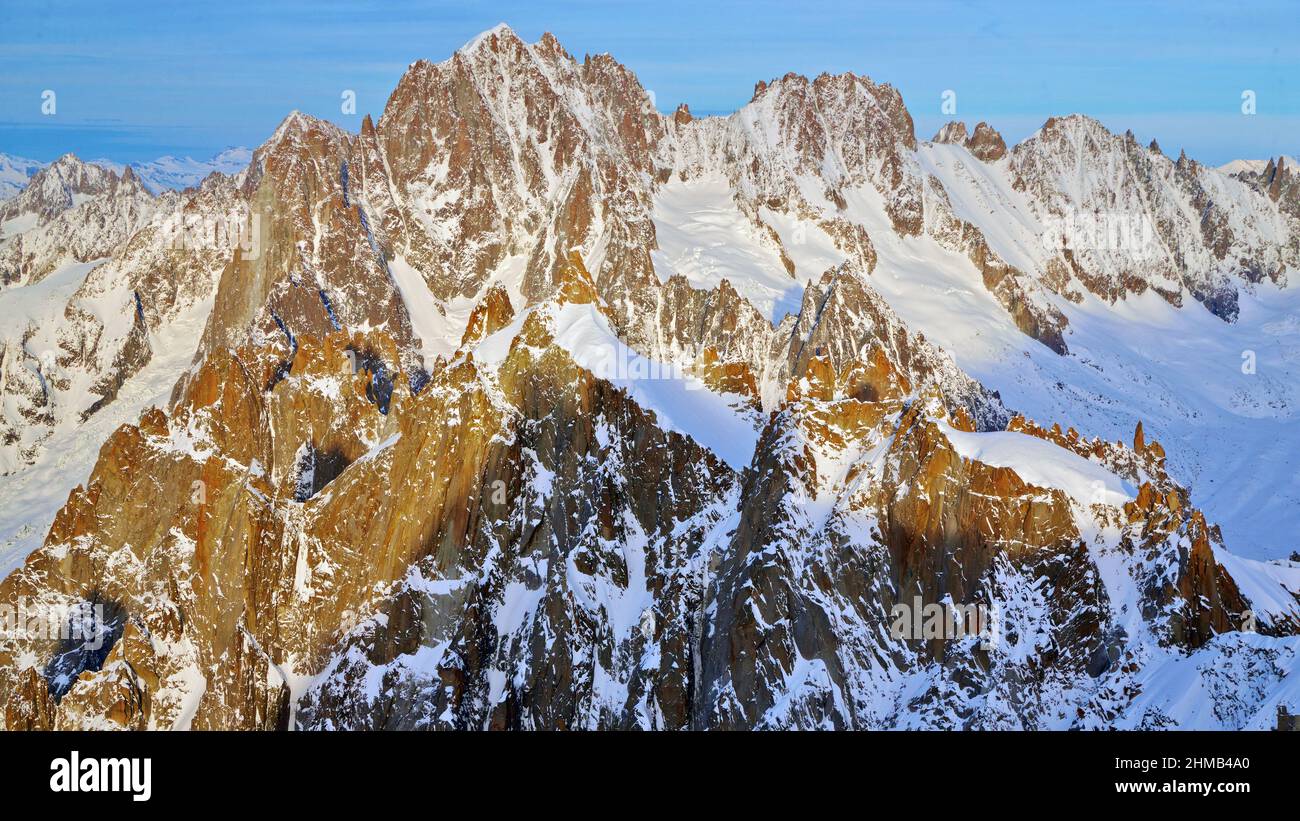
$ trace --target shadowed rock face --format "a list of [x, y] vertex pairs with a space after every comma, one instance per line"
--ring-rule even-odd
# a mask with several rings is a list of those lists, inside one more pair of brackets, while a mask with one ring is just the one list
[[[0, 696], [7, 728], [410, 729], [908, 727], [955, 728], [1165, 726], [1174, 721], [1138, 698], [1156, 667], [1237, 640], [1242, 656], [1283, 652], [1267, 641], [1297, 632], [1295, 619], [1266, 617], [1255, 637], [1238, 634], [1251, 601], [1217, 557], [1223, 539], [1165, 471], [1163, 448], [1138, 432], [1131, 447], [1026, 421], [899, 318], [871, 284], [883, 239], [933, 243], [968, 260], [1020, 329], [1063, 355], [1069, 328], [1051, 299], [1081, 286], [1110, 298], [1152, 286], [1172, 300], [1185, 290], [1230, 314], [1236, 264], [1269, 274], [1288, 249], [1258, 249], [1215, 215], [1219, 184], [1191, 162], [1171, 163], [1075, 117], [1053, 122], [1011, 153], [988, 125], [944, 127], [945, 150], [1008, 172], [1048, 212], [1076, 207], [1053, 181], [1077, 147], [1142, 172], [1115, 184], [1126, 197], [1201, 203], [1198, 225], [1161, 212], [1158, 231], [1224, 266], [1198, 268], [1185, 256], [1114, 276], [1105, 254], [1065, 252], [1053, 272], [1021, 270], [1002, 259], [919, 163], [912, 121], [896, 89], [855, 75], [788, 76], [758, 85], [752, 103], [727, 119], [658, 114], [634, 76], [607, 55], [576, 60], [550, 35], [531, 45], [498, 28], [441, 63], [413, 63], [380, 116], [354, 135], [295, 112], [256, 153], [248, 171], [165, 203], [178, 211], [234, 208], [260, 226], [255, 250], [227, 243], [190, 257], [154, 253], [157, 226], [137, 231], [83, 287], [131, 299], [131, 320], [108, 334], [72, 302], [63, 361], [96, 375], [100, 410], [156, 354], [149, 337], [196, 300], [213, 300], [196, 356], [164, 409], [154, 408], [110, 435], [87, 482], [71, 493], [39, 550], [0, 584], [0, 604], [51, 613], [91, 600], [113, 603], [103, 653], [77, 653], [54, 636], [0, 638]], [[707, 290], [656, 269], [655, 197], [663, 185], [725, 179], [737, 210], [803, 293], [797, 311], [774, 325], [725, 278]], [[1108, 473], [1135, 491], [1125, 503], [1037, 483], [958, 444], [960, 436], [1012, 436]], [[898, 635], [896, 607], [914, 603], [994, 612], [998, 636]], [[21, 344], [3, 348], [5, 394], [28, 396], [26, 424], [52, 425], [59, 396], [8, 363], [26, 360]], [[609, 334], [638, 357], [686, 370], [660, 382], [601, 372], [589, 362]], [[809, 270], [783, 218], [814, 225], [843, 259], [825, 270]], [[1289, 165], [1253, 180], [1262, 201], [1290, 203]], [[754, 448], [739, 464], [710, 450], [715, 425]], [[884, 218], [875, 240], [853, 210], [868, 199]]]
[[[1063, 499], [1047, 497], [1023, 484], [1012, 472], [960, 460], [915, 406], [900, 417], [897, 402], [880, 405], [848, 401], [854, 412], [799, 419], [814, 408], [805, 402], [769, 429], [764, 438], [786, 438], [782, 424], [793, 424], [815, 444], [791, 452], [770, 441], [770, 457], [757, 469], [758, 485], [747, 489], [740, 527], [710, 592], [718, 597], [718, 626], [702, 653], [712, 699], [701, 712], [700, 722], [725, 726], [886, 726], [900, 717], [888, 713], [903, 707], [919, 715], [941, 710], [938, 692], [925, 693], [913, 704], [881, 704], [873, 679], [891, 668], [934, 667], [976, 692], [1003, 685], [1007, 671], [995, 669], [988, 652], [942, 640], [893, 641], [889, 633], [894, 605], [951, 600], [962, 604], [996, 601], [1004, 575], [1051, 579], [1055, 630], [1070, 653], [1043, 661], [1064, 675], [1081, 675], [1090, 645], [1096, 643], [1105, 602]], [[832, 516], [820, 524], [793, 501], [816, 486], [816, 451], [830, 440], [846, 415], [860, 425], [890, 413], [899, 423], [885, 456], [883, 483], [873, 490], [865, 482], [840, 498]], [[784, 688], [771, 685], [799, 677], [810, 662], [818, 667], [819, 680], [791, 704]], [[949, 718], [961, 727], [975, 719], [965, 705]], [[1030, 725], [1037, 719], [1031, 706], [1015, 717]], [[846, 713], [835, 694], [851, 696], [853, 709]]]

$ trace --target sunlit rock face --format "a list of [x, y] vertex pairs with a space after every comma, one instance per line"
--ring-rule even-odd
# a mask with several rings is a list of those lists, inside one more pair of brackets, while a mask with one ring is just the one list
[[[0, 252], [16, 288], [53, 282], [43, 323], [6, 324], [0, 352], [0, 458], [15, 478], [42, 465], [52, 442], [142, 402], [95, 447], [99, 456], [46, 528], [44, 540], [0, 585], [0, 604], [60, 624], [95, 624], [95, 645], [25, 630], [0, 637], [0, 699], [8, 729], [1050, 728], [1268, 727], [1276, 700], [1297, 691], [1300, 568], [1239, 558], [1170, 465], [1174, 458], [1139, 425], [1129, 444], [1023, 414], [937, 333], [927, 306], [960, 299], [1026, 363], [1078, 359], [1072, 310], [1146, 294], [1232, 322], [1252, 287], [1284, 281], [1298, 254], [1295, 170], [1288, 160], [1232, 176], [1137, 145], [1080, 116], [1056, 119], [1010, 150], [991, 126], [954, 123], [923, 143], [896, 88], [851, 74], [759, 82], [751, 102], [727, 118], [658, 113], [634, 75], [607, 55], [575, 59], [549, 34], [531, 45], [500, 26], [439, 63], [412, 63], [380, 115], [353, 134], [300, 113], [290, 114], [242, 172], [154, 198], [136, 180], [62, 158], [4, 204]], [[1067, 220], [1105, 207], [1150, 224], [1151, 254], [1081, 241]], [[178, 246], [171, 231], [187, 218], [213, 232]], [[158, 400], [144, 403], [133, 388], [147, 378], [166, 383]], [[952, 614], [978, 613], [974, 632]], [[926, 280], [936, 269], [963, 287]], [[182, 365], [166, 364], [183, 336]]]

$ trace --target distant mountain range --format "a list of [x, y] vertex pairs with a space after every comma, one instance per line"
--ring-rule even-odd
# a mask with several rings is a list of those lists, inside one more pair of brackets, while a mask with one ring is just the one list
[[[89, 160], [92, 164], [113, 170], [119, 174], [129, 166], [153, 194], [166, 190], [182, 190], [196, 186], [214, 170], [232, 175], [247, 166], [252, 156], [252, 150], [242, 147], [229, 147], [204, 162], [189, 157], [179, 158], [169, 155], [147, 162], [120, 163], [107, 159]], [[0, 153], [0, 201], [12, 198], [27, 184], [28, 180], [49, 163]]]

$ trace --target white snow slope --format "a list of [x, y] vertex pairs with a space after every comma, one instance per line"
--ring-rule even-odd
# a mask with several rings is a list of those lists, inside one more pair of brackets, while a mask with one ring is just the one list
[[44, 167], [45, 163], [0, 153], [0, 201], [6, 200], [18, 194], [27, 184], [31, 176]]
[[[209, 299], [188, 309], [161, 335], [149, 340], [155, 356], [139, 373], [125, 382], [114, 401], [83, 423], [67, 418], [55, 429], [35, 464], [21, 467], [15, 473], [0, 478], [0, 579], [21, 565], [28, 554], [41, 545], [55, 515], [75, 486], [87, 482], [104, 440], [122, 424], [135, 423], [146, 408], [165, 404], [176, 381], [191, 364], [212, 303]], [[29, 320], [49, 320], [52, 312], [61, 311], [69, 296], [101, 261], [66, 266], [35, 285], [0, 291], [0, 329], [7, 331]]]

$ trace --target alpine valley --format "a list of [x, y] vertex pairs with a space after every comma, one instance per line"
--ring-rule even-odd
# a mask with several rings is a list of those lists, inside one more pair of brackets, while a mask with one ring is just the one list
[[[251, 154], [223, 153], [200, 180], [191, 160], [142, 168], [0, 159], [0, 611], [29, 624], [93, 620], [97, 642], [26, 628], [0, 635], [0, 704], [7, 729], [494, 729], [593, 728], [1271, 729], [1300, 708], [1300, 199], [1300, 166], [1289, 156], [1213, 169], [1080, 115], [1055, 117], [1014, 147], [989, 125], [954, 122], [922, 141], [897, 89], [851, 73], [759, 81], [748, 104], [727, 117], [658, 112], [634, 74], [606, 54], [575, 59], [551, 34], [529, 44], [501, 25], [441, 61], [410, 64], [379, 117], [353, 133], [295, 111]], [[993, 613], [991, 633], [899, 635], [897, 613], [915, 604]]]

